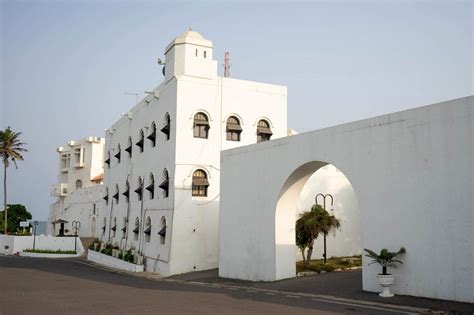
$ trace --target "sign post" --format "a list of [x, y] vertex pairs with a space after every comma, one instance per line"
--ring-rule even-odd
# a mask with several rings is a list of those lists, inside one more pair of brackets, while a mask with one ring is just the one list
[[33, 223], [34, 227], [34, 237], [33, 248], [33, 252], [35, 249], [35, 242], [36, 234], [36, 230], [38, 223], [38, 221], [34, 221]]

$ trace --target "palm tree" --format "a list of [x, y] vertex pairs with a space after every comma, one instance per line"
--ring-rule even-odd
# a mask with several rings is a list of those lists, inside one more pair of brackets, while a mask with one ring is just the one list
[[21, 142], [19, 138], [22, 132], [13, 132], [9, 126], [4, 130], [0, 130], [0, 158], [2, 159], [4, 167], [4, 209], [5, 213], [4, 224], [4, 234], [8, 234], [7, 227], [7, 169], [11, 160], [17, 169], [16, 161], [23, 160], [22, 152], [28, 151], [24, 147], [25, 143]]
[[311, 211], [306, 211], [302, 213], [296, 223], [296, 234], [299, 235], [298, 239], [303, 237], [300, 235], [305, 235], [305, 238], [308, 249], [305, 262], [306, 266], [310, 264], [313, 248], [314, 242], [320, 234], [328, 233], [340, 227], [340, 222], [334, 215], [330, 215], [324, 208], [316, 204], [312, 206]]

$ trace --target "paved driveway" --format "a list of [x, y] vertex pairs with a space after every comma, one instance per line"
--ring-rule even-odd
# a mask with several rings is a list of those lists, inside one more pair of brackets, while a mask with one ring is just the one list
[[[359, 302], [355, 300], [327, 298], [311, 294], [288, 290], [276, 290], [263, 284], [252, 287], [244, 283], [237, 283], [223, 279], [219, 281], [200, 281], [189, 279], [163, 279], [159, 280], [146, 278], [147, 274], [137, 276], [110, 271], [91, 264], [83, 259], [54, 259], [15, 257], [0, 257], [0, 277], [1, 281], [0, 300], [0, 314], [120, 314], [161, 314], [165, 313], [180, 314], [256, 314], [306, 314], [310, 313], [325, 314], [342, 314], [346, 313], [375, 314], [411, 313], [424, 310], [418, 308]], [[189, 275], [203, 279], [212, 279], [208, 272]], [[285, 283], [280, 281], [272, 285]]]

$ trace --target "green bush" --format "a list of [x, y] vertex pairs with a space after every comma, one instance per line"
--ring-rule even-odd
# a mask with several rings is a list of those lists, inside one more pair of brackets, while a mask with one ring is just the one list
[[122, 258], [125, 261], [133, 263], [134, 262], [134, 258], [133, 255], [129, 249], [128, 251], [126, 251]]
[[88, 246], [89, 250], [94, 250], [94, 244], [93, 243]]
[[122, 253], [119, 253], [118, 258], [118, 259], [122, 259], [123, 257]]

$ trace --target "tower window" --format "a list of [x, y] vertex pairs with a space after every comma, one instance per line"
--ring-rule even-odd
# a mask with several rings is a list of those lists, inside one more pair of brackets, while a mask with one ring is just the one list
[[239, 120], [234, 116], [232, 116], [227, 119], [226, 130], [226, 139], [229, 141], [240, 141], [240, 135], [242, 131]]
[[79, 178], [78, 181], [77, 179], [75, 183], [76, 189], [76, 190], [79, 189], [81, 189], [83, 184], [81, 180]]
[[192, 196], [206, 197], [209, 184], [206, 172], [200, 169], [198, 169], [193, 173], [192, 182]]
[[257, 125], [257, 140], [258, 144], [260, 142], [269, 141], [273, 133], [272, 133], [269, 123], [265, 120], [260, 120]]
[[163, 197], [166, 198], [169, 196], [169, 178], [168, 171], [165, 169], [163, 172], [163, 180], [161, 184], [159, 186], [163, 191]]
[[151, 133], [147, 136], [147, 140], [148, 139], [151, 141], [152, 147], [155, 147], [156, 143], [156, 124], [153, 122], [151, 126]]
[[207, 53], [208, 52], [204, 51], [203, 56], [205, 59], [207, 57]]
[[194, 116], [194, 137], [196, 138], [200, 138], [207, 139], [208, 137], [208, 132], [210, 128], [208, 118], [204, 113], [200, 112]]
[[135, 144], [140, 148], [140, 152], [143, 152], [144, 146], [144, 134], [143, 130], [140, 130], [139, 139], [139, 141]]
[[169, 140], [170, 138], [170, 130], [171, 124], [170, 119], [170, 115], [167, 113], [165, 116], [165, 125], [160, 131], [165, 134], [166, 138], [166, 140]]
[[195, 52], [195, 56], [198, 57], [198, 49], [196, 49]]

